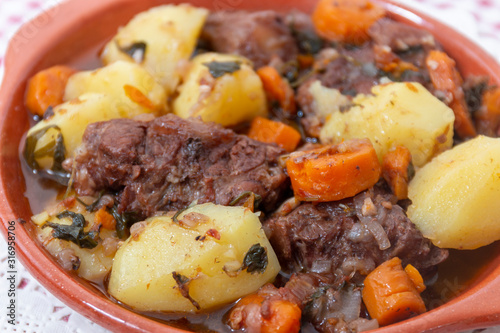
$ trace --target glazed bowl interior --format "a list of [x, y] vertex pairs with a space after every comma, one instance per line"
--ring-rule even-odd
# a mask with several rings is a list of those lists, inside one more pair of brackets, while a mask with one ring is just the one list
[[[116, 331], [150, 332], [159, 330], [173, 332], [178, 330], [128, 310], [109, 300], [98, 288], [83, 280], [62, 270], [38, 242], [34, 240], [34, 226], [29, 222], [21, 224], [19, 218], [28, 221], [33, 212], [25, 193], [31, 181], [23, 176], [22, 165], [19, 155], [20, 144], [30, 124], [30, 118], [24, 107], [24, 92], [27, 79], [39, 70], [58, 64], [71, 64], [82, 70], [98, 66], [97, 55], [103, 44], [111, 38], [119, 26], [124, 24], [135, 14], [150, 7], [167, 2], [158, 0], [90, 0], [86, 1], [70, 0], [44, 13], [22, 28], [11, 42], [6, 58], [6, 67], [4, 81], [0, 91], [0, 212], [2, 222], [2, 231], [5, 235], [8, 221], [16, 220], [17, 255], [29, 271], [50, 291], [74, 309], [106, 328]], [[500, 253], [491, 262], [480, 270], [465, 291], [445, 305], [409, 320], [380, 329], [380, 332], [462, 330], [500, 324]], [[391, 17], [414, 26], [422, 27], [433, 33], [449, 54], [456, 59], [459, 67], [464, 75], [489, 75], [492, 84], [500, 84], [500, 66], [480, 48], [448, 27], [423, 15], [414, 13], [406, 8], [391, 2], [378, 1], [389, 10]], [[294, 8], [310, 13], [316, 0], [284, 0], [262, 1], [226, 0], [194, 0], [192, 4], [215, 10], [245, 9], [249, 10], [272, 9], [284, 12]], [[40, 208], [33, 207], [35, 212]]]

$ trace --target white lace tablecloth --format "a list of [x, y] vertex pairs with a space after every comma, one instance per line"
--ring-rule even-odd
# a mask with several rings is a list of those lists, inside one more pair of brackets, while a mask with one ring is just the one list
[[[71, 333], [75, 332], [82, 333], [88, 332], [97, 333], [108, 331], [69, 308], [48, 292], [25, 270], [18, 261], [17, 268], [18, 272], [17, 303], [17, 322], [15, 328], [7, 323], [6, 311], [8, 286], [7, 282], [6, 243], [0, 236], [0, 332], [57, 333], [66, 332]], [[398, 0], [404, 3], [410, 5], [443, 21], [454, 27], [478, 43], [500, 61], [500, 0]], [[0, 81], [3, 73], [4, 55], [9, 39], [22, 23], [27, 21], [43, 11], [61, 2], [57, 0], [0, 0]], [[500, 332], [500, 328], [489, 328], [487, 332]]]

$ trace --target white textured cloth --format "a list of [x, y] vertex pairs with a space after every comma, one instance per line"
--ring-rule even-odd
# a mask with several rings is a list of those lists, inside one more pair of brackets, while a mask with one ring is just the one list
[[[55, 333], [67, 332], [71, 333], [75, 332], [82, 333], [88, 332], [99, 333], [107, 331], [69, 308], [48, 292], [17, 262], [17, 324], [14, 328], [8, 323], [5, 308], [7, 304], [6, 297], [8, 289], [6, 251], [7, 246], [4, 239], [0, 236], [0, 309], [0, 332]], [[441, 20], [454, 27], [478, 43], [500, 61], [500, 0], [399, 0], [399, 1]], [[61, 0], [0, 0], [0, 82], [2, 77], [4, 57], [8, 41], [21, 24], [28, 21], [36, 15], [61, 2]], [[489, 328], [487, 332], [500, 332], [500, 328]]]

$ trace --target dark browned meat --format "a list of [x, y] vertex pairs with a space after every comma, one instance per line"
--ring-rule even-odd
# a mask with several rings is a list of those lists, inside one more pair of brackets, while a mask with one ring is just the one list
[[436, 48], [436, 43], [432, 34], [422, 29], [415, 28], [405, 24], [388, 19], [382, 19], [372, 25], [369, 30], [369, 35], [376, 44], [389, 46], [394, 52], [402, 52], [407, 51], [412, 48]]
[[[425, 60], [429, 51], [435, 49], [441, 50], [441, 46], [430, 33], [422, 29], [415, 28], [405, 24], [388, 19], [383, 19], [378, 21], [370, 28], [369, 33], [375, 44], [382, 46], [387, 46], [404, 61], [411, 63], [420, 69], [420, 75], [424, 79], [415, 77], [415, 72], [407, 72], [413, 76], [403, 78], [402, 81], [410, 81], [417, 78], [416, 82], [429, 81], [425, 64]], [[429, 89], [431, 85], [425, 87]]]
[[283, 171], [277, 164], [277, 158], [284, 152], [280, 148], [255, 141], [212, 123], [206, 123], [196, 120], [185, 120], [170, 114], [148, 122], [140, 122], [127, 119], [120, 119], [91, 124], [86, 130], [81, 148], [74, 158], [76, 170], [74, 186], [78, 194], [92, 195], [102, 190], [118, 191], [119, 212], [132, 211], [138, 213], [143, 217], [153, 215], [156, 211], [175, 210], [185, 207], [195, 200], [199, 203], [211, 202], [227, 205], [244, 191], [251, 191], [262, 196], [264, 209], [273, 207], [279, 198], [282, 190], [287, 187], [287, 178]]
[[396, 204], [393, 196], [379, 186], [374, 189], [364, 192], [355, 197], [336, 202], [314, 204], [305, 202], [287, 215], [272, 217], [265, 222], [264, 227], [283, 268], [290, 272], [311, 272], [318, 273], [336, 282], [349, 279], [356, 273], [366, 275], [378, 265], [393, 257], [399, 257], [405, 265], [410, 263], [424, 273], [447, 258], [448, 252], [436, 247], [420, 233], [406, 216], [402, 208]]
[[244, 56], [251, 60], [256, 68], [269, 64], [274, 55], [285, 61], [295, 59], [298, 51], [295, 41], [288, 28], [284, 23], [281, 15], [273, 11], [247, 12], [242, 11], [230, 12], [217, 12], [211, 13], [208, 18], [201, 37], [207, 40], [213, 49], [218, 52], [236, 54]]
[[361, 62], [353, 58], [341, 56], [328, 64], [325, 71], [319, 78], [323, 86], [338, 89], [342, 94], [347, 95], [354, 96], [359, 93], [369, 94], [373, 86], [378, 84], [380, 77], [378, 71], [373, 62]]

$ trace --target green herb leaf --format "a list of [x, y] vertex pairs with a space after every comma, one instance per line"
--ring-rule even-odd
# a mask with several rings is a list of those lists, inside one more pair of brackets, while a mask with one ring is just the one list
[[234, 206], [238, 204], [241, 200], [246, 199], [253, 196], [254, 204], [254, 211], [257, 210], [258, 207], [262, 201], [262, 197], [259, 195], [251, 191], [244, 191], [244, 192], [234, 199], [229, 203], [229, 206]]
[[244, 269], [246, 268], [248, 273], [262, 273], [266, 270], [268, 263], [267, 249], [263, 247], [258, 243], [253, 245], [245, 255], [242, 268]]
[[195, 306], [197, 310], [201, 309], [200, 305], [189, 295], [189, 284], [191, 280], [185, 276], [175, 271], [171, 273], [173, 274], [172, 275], [182, 296], [186, 298]]
[[210, 73], [214, 78], [218, 78], [221, 77], [226, 74], [230, 74], [235, 72], [239, 70], [241, 67], [241, 62], [237, 61], [233, 61], [221, 62], [213, 61], [209, 63], [202, 63], [207, 67], [208, 67]]
[[415, 168], [412, 162], [410, 162], [407, 169], [408, 179], [408, 181], [410, 181], [414, 178], [415, 174]]
[[188, 209], [194, 207], [196, 205], [197, 205], [198, 200], [195, 200], [188, 205], [188, 206], [177, 211], [173, 217], [172, 216], [172, 221], [176, 223], [180, 223], [180, 221], [178, 219], [179, 216]]
[[122, 52], [127, 54], [128, 55], [137, 63], [141, 63], [144, 61], [146, 53], [147, 45], [145, 42], [141, 41], [132, 44], [124, 47], [118, 46], [118, 47]]
[[80, 199], [81, 198], [76, 197], [76, 200], [84, 206], [85, 206], [86, 211], [90, 212], [94, 212], [96, 209], [101, 199], [105, 192], [103, 189], [99, 194], [97, 199], [95, 201], [88, 205]]
[[302, 30], [304, 29], [298, 30], [295, 26], [295, 21], [290, 25], [290, 29], [292, 34], [298, 42], [299, 49], [301, 53], [310, 54], [315, 54], [319, 52], [323, 47], [323, 40], [312, 30]]
[[[65, 159], [66, 150], [65, 152], [64, 140], [60, 128], [55, 125], [49, 125], [29, 135], [26, 139], [23, 155], [29, 167], [44, 177], [51, 179], [63, 185], [67, 186], [70, 176], [70, 174], [63, 169], [62, 164]], [[51, 129], [56, 130], [57, 132], [56, 138], [37, 150], [35, 150], [39, 140]], [[41, 169], [36, 159], [44, 158], [45, 157], [53, 158], [53, 163], [50, 170]]]
[[78, 214], [70, 211], [65, 211], [55, 216], [59, 219], [67, 217], [72, 217], [72, 225], [65, 225], [56, 223], [48, 222], [44, 224], [42, 228], [49, 227], [53, 228], [52, 237], [60, 239], [70, 241], [76, 244], [81, 248], [87, 248], [92, 249], [98, 245], [97, 237], [98, 239], [98, 232], [84, 232], [84, 228], [86, 224], [86, 220], [82, 214]]
[[130, 226], [136, 222], [140, 220], [136, 212], [124, 212], [119, 215], [116, 203], [109, 211], [111, 215], [115, 218], [117, 235], [120, 239], [124, 239], [128, 237], [129, 233]]
[[178, 210], [172, 218], [172, 221], [176, 223], [179, 223], [178, 217], [185, 211], [191, 207], [189, 206], [186, 207]]

